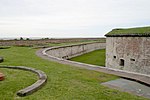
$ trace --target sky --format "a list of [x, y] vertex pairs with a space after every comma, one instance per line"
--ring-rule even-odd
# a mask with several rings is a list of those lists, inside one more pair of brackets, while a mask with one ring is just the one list
[[104, 37], [105, 34], [115, 28], [124, 28], [137, 27], [150, 26], [150, 0], [0, 0], [0, 38], [9, 37], [47, 37], [54, 38], [85, 37]]

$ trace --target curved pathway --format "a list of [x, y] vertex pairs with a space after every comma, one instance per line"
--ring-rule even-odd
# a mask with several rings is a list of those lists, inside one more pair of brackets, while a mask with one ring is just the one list
[[90, 70], [98, 71], [99, 72], [103, 72], [109, 74], [111, 74], [126, 78], [134, 80], [145, 84], [149, 86], [150, 86], [150, 75], [141, 74], [133, 72], [125, 71], [123, 70], [113, 69], [105, 67], [93, 65], [81, 63], [79, 62], [71, 61], [60, 58], [55, 57], [48, 54], [45, 52], [49, 51], [55, 47], [51, 47], [53, 48], [47, 48], [38, 50], [36, 53], [38, 56], [44, 59], [46, 59], [51, 61], [55, 61], [59, 63], [66, 64], [78, 67], [83, 68]]
[[16, 69], [28, 71], [32, 72], [38, 75], [39, 79], [33, 84], [25, 88], [18, 91], [17, 94], [17, 95], [22, 97], [25, 96], [29, 95], [38, 90], [45, 84], [47, 80], [47, 76], [43, 71], [37, 70], [33, 68], [26, 67], [22, 66], [6, 66], [0, 65], [0, 69], [1, 68]]

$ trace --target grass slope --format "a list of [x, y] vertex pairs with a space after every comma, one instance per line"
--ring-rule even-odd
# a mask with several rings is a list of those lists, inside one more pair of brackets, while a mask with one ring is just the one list
[[96, 50], [86, 54], [79, 56], [75, 57], [69, 60], [76, 61], [89, 64], [97, 65], [101, 66], [105, 66], [105, 49], [101, 49], [103, 50]]
[[77, 42], [68, 42], [64, 43], [66, 42], [62, 43], [48, 43], [48, 46], [58, 46], [71, 45], [83, 44], [88, 43], [93, 43], [98, 42], [105, 43], [106, 41], [106, 39], [105, 38], [101, 38], [103, 39], [93, 41], [89, 40]]
[[150, 27], [137, 27], [139, 28], [135, 28], [121, 29], [114, 29], [105, 35], [123, 35], [126, 34], [124, 35], [130, 34], [128, 35], [133, 34], [140, 34], [138, 35], [142, 34], [140, 35], [145, 34], [150, 34]]
[[37, 78], [35, 75], [29, 72], [26, 72], [18, 70], [4, 69], [0, 69], [0, 71], [4, 73], [6, 75], [6, 79], [4, 81], [0, 81], [0, 100], [148, 100], [141, 97], [135, 96], [133, 95], [108, 88], [101, 85], [99, 83], [107, 81], [118, 78], [115, 76], [106, 74], [93, 71], [91, 71], [67, 65], [65, 65], [49, 61], [44, 60], [36, 56], [35, 51], [37, 50], [26, 47], [11, 47], [13, 48], [5, 49], [0, 49], [0, 55], [4, 57], [6, 61], [0, 64], [3, 65], [25, 66], [27, 66], [32, 67], [43, 71], [47, 74], [48, 78], [47, 84], [41, 89], [35, 93], [26, 97], [17, 97], [15, 93], [19, 90], [35, 82]]

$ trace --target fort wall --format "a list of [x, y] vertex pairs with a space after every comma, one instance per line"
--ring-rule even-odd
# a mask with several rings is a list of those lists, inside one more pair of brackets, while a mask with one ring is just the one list
[[47, 49], [47, 54], [51, 55], [52, 56], [65, 59], [69, 59], [73, 57], [81, 55], [95, 50], [101, 49], [105, 49], [106, 47], [106, 43], [95, 42], [93, 43], [88, 43], [84, 44], [72, 45], [60, 47], [55, 47], [48, 50]]
[[106, 65], [107, 67], [119, 69], [124, 70], [135, 72], [136, 72], [144, 74], [150, 74], [150, 37], [107, 37], [106, 42]]

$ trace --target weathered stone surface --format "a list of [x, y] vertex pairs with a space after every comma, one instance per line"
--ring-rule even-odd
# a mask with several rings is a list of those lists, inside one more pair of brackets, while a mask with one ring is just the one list
[[102, 49], [106, 48], [105, 45], [106, 47], [105, 43], [101, 43], [97, 42], [95, 43], [91, 43], [83, 44], [73, 45], [63, 46], [57, 47], [53, 47], [49, 50], [47, 50], [47, 54], [49, 54], [49, 55], [64, 59], [68, 59], [82, 54], [87, 53], [91, 51], [97, 50], [98, 49]]
[[[106, 42], [106, 66], [112, 68], [114, 68], [124, 70], [146, 74], [150, 75], [150, 37], [107, 37]], [[124, 63], [122, 66], [121, 63], [121, 59], [124, 60], [122, 63]]]

